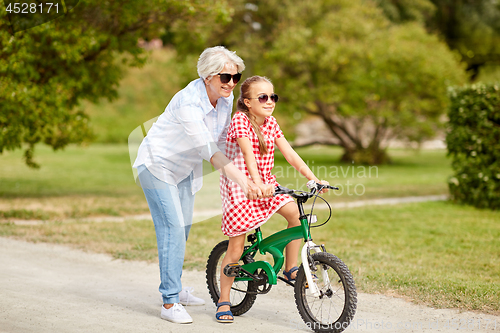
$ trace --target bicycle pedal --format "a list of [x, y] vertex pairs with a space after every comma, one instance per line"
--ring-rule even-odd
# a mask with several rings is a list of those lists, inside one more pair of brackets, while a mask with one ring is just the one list
[[225, 266], [223, 272], [227, 277], [234, 277], [238, 276], [241, 270], [241, 266], [237, 263], [232, 263]]
[[[319, 282], [319, 279], [314, 273], [313, 276], [313, 281], [315, 284], [318, 280]], [[306, 290], [307, 288], [308, 290], [309, 286], [307, 280], [306, 281], [304, 286]]]

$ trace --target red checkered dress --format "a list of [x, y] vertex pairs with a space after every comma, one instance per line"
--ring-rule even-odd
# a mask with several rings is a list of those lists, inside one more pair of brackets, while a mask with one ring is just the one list
[[[221, 174], [220, 185], [220, 189], [222, 201], [222, 208], [223, 212], [221, 229], [225, 235], [232, 237], [247, 233], [249, 231], [257, 228], [267, 221], [273, 214], [287, 203], [294, 201], [290, 196], [281, 194], [270, 198], [265, 198], [253, 200], [248, 200], [239, 186]], [[276, 182], [276, 177], [270, 173], [274, 165], [274, 146], [275, 140], [284, 136], [274, 116], [267, 117], [260, 129], [267, 143], [268, 154], [261, 156], [259, 150], [259, 143], [258, 138], [249, 120], [245, 114], [241, 112], [237, 112], [233, 118], [228, 131], [226, 142], [226, 156], [233, 161], [234, 165], [250, 178], [250, 175], [247, 169], [244, 158], [236, 139], [243, 137], [248, 137], [252, 145], [261, 180], [266, 184], [280, 185]]]

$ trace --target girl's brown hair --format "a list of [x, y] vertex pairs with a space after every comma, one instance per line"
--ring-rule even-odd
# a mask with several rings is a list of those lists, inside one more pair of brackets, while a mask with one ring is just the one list
[[253, 76], [248, 78], [241, 84], [240, 89], [240, 94], [239, 98], [237, 102], [237, 111], [243, 112], [248, 118], [254, 130], [257, 135], [259, 142], [259, 151], [262, 156], [268, 153], [266, 141], [262, 133], [261, 133], [259, 125], [257, 124], [254, 116], [250, 114], [248, 107], [245, 105], [244, 100], [250, 98], [250, 89], [253, 84], [259, 82], [267, 82], [272, 84], [268, 78], [260, 76]]

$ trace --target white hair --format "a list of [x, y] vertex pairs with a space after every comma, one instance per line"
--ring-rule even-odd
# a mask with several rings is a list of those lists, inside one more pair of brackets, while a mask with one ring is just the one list
[[204, 79], [217, 74], [221, 72], [225, 65], [228, 64], [235, 65], [239, 74], [245, 69], [245, 66], [243, 60], [233, 52], [229, 50], [222, 46], [216, 46], [209, 48], [205, 49], [200, 56], [197, 65], [197, 70], [200, 77]]

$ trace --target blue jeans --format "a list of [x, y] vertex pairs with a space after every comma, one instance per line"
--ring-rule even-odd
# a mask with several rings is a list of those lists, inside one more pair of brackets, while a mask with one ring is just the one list
[[164, 182], [158, 179], [143, 165], [138, 167], [139, 179], [149, 207], [155, 227], [159, 260], [160, 276], [160, 282], [159, 290], [162, 295], [164, 304], [179, 303], [179, 293], [182, 289], [181, 278], [185, 252], [185, 247], [192, 222], [192, 218], [194, 206], [194, 196], [191, 192], [191, 175], [183, 180], [176, 186]]

